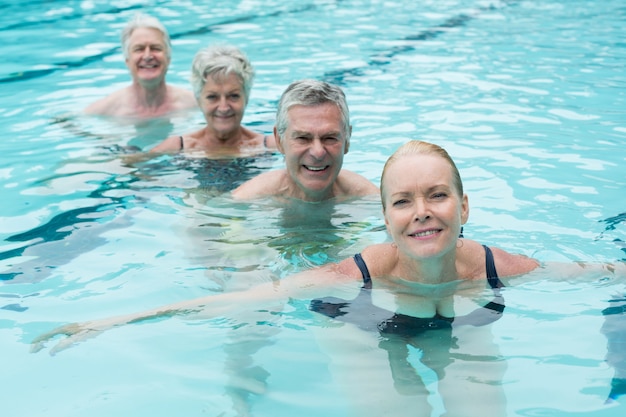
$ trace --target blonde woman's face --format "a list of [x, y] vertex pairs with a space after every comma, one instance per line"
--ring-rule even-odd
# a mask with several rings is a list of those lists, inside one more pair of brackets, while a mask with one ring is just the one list
[[402, 156], [388, 167], [384, 177], [385, 223], [390, 235], [400, 250], [416, 258], [427, 258], [441, 255], [455, 248], [461, 227], [467, 220], [469, 213], [467, 196], [459, 196], [454, 185], [452, 170], [448, 162], [437, 155], [422, 155]]

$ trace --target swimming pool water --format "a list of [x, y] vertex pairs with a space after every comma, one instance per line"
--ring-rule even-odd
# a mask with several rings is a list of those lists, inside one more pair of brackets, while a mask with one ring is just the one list
[[[408, 139], [423, 139], [443, 145], [458, 163], [471, 204], [470, 220], [465, 229], [466, 237], [543, 260], [611, 262], [625, 258], [624, 198], [626, 187], [626, 50], [622, 30], [626, 9], [619, 1], [318, 1], [48, 1], [0, 2], [0, 42], [4, 58], [0, 70], [0, 117], [4, 128], [0, 164], [0, 340], [3, 375], [0, 396], [4, 416], [177, 415], [347, 416], [364, 404], [365, 381], [378, 380], [400, 410], [386, 415], [441, 415], [447, 388], [422, 363], [417, 351], [406, 356], [429, 386], [421, 401], [405, 408], [386, 372], [385, 352], [367, 337], [337, 362], [327, 342], [353, 336], [347, 329], [325, 328], [301, 301], [277, 307], [274, 312], [211, 320], [174, 319], [116, 329], [54, 356], [29, 353], [29, 342], [37, 335], [65, 323], [135, 311], [212, 292], [234, 290], [348, 256], [370, 243], [387, 239], [377, 201], [323, 205], [313, 210], [305, 204], [286, 208], [270, 202], [236, 203], [214, 191], [236, 181], [242, 164], [246, 175], [283, 166], [278, 154], [236, 163], [205, 161], [177, 155], [129, 164], [123, 147], [130, 145], [146, 150], [170, 134], [196, 129], [203, 117], [194, 113], [150, 122], [117, 122], [79, 115], [83, 106], [129, 82], [118, 45], [119, 31], [136, 10], [159, 16], [171, 33], [174, 46], [168, 81], [186, 87], [191, 59], [198, 49], [219, 40], [236, 44], [247, 53], [258, 71], [244, 122], [253, 129], [270, 133], [278, 96], [292, 80], [309, 77], [339, 83], [345, 90], [351, 110], [354, 137], [344, 166], [378, 183], [386, 156]], [[494, 386], [496, 416], [623, 415], [624, 403], [605, 404], [615, 369], [607, 363], [606, 317], [601, 314], [617, 294], [624, 294], [624, 282], [565, 283], [554, 280], [505, 289], [506, 313], [487, 332], [435, 353], [456, 358], [441, 381], [473, 381], [475, 387]], [[474, 392], [476, 413], [488, 413], [480, 392]]]

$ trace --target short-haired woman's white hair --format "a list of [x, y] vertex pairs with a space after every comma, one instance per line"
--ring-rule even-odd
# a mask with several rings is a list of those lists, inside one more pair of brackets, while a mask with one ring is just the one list
[[199, 97], [208, 77], [218, 76], [222, 77], [232, 73], [236, 75], [241, 82], [245, 98], [245, 103], [248, 103], [254, 77], [254, 69], [247, 57], [241, 50], [231, 45], [223, 44], [221, 45], [213, 45], [202, 49], [197, 52], [192, 63], [190, 82], [194, 93], [197, 99]]

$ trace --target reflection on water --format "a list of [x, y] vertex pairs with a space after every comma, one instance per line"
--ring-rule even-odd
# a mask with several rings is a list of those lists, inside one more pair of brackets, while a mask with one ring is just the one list
[[[372, 198], [338, 203], [334, 201], [311, 203], [296, 200], [285, 203], [270, 199], [252, 202], [234, 202], [229, 199], [212, 198], [210, 205], [204, 205], [201, 200], [197, 216], [188, 219], [188, 224], [185, 228], [186, 253], [194, 263], [206, 265], [210, 281], [218, 281], [230, 289], [241, 289], [264, 280], [281, 278], [304, 269], [343, 259], [350, 252], [356, 253], [365, 244], [385, 241], [387, 237], [380, 215], [380, 203]], [[196, 205], [198, 197], [193, 196]], [[243, 278], [244, 273], [251, 278]]]
[[200, 111], [194, 109], [163, 117], [150, 119], [116, 118], [86, 115], [81, 113], [69, 113], [53, 116], [50, 121], [50, 125], [76, 137], [82, 140], [89, 139], [96, 139], [105, 149], [108, 145], [124, 153], [128, 153], [148, 150], [169, 136], [182, 133], [193, 129], [200, 125]]
[[[3, 281], [20, 282], [36, 282], [45, 278], [57, 267], [104, 244], [107, 240], [99, 236], [113, 229], [131, 227], [133, 217], [128, 214], [128, 210], [146, 205], [150, 210], [162, 210], [152, 200], [151, 195], [171, 191], [178, 193], [181, 188], [206, 200], [230, 191], [242, 183], [272, 166], [276, 155], [268, 153], [255, 157], [221, 159], [189, 158], [182, 155], [172, 157], [168, 156], [137, 163], [133, 166], [129, 166], [106, 150], [102, 150], [100, 154], [85, 158], [67, 159], [57, 168], [57, 175], [33, 182], [33, 189], [57, 190], [62, 195], [67, 189], [74, 193], [80, 186], [87, 191], [81, 198], [76, 200], [78, 207], [64, 210], [53, 216], [44, 224], [23, 232], [9, 236], [4, 240], [18, 244], [10, 249], [0, 252], [0, 261], [23, 258], [28, 260], [5, 269], [0, 276]], [[174, 182], [169, 182], [168, 177], [175, 178]], [[119, 170], [116, 175], [111, 170]], [[177, 209], [170, 207], [168, 211]]]

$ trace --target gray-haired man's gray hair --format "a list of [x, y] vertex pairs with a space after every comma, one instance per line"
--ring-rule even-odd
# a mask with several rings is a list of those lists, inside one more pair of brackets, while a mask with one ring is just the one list
[[125, 59], [129, 57], [129, 50], [130, 46], [129, 42], [132, 34], [135, 29], [142, 28], [156, 29], [162, 33], [165, 44], [167, 58], [171, 58], [171, 42], [169, 34], [164, 25], [155, 17], [142, 13], [136, 13], [132, 19], [128, 22], [122, 31], [121, 36], [121, 42]]
[[278, 104], [276, 120], [276, 129], [279, 137], [278, 140], [282, 140], [289, 123], [288, 116], [288, 110], [292, 107], [297, 105], [308, 106], [314, 106], [329, 103], [335, 104], [339, 109], [341, 114], [343, 127], [343, 132], [346, 142], [349, 143], [351, 130], [350, 125], [349, 111], [344, 93], [340, 87], [326, 82], [310, 79], [306, 79], [292, 82], [283, 93]]

